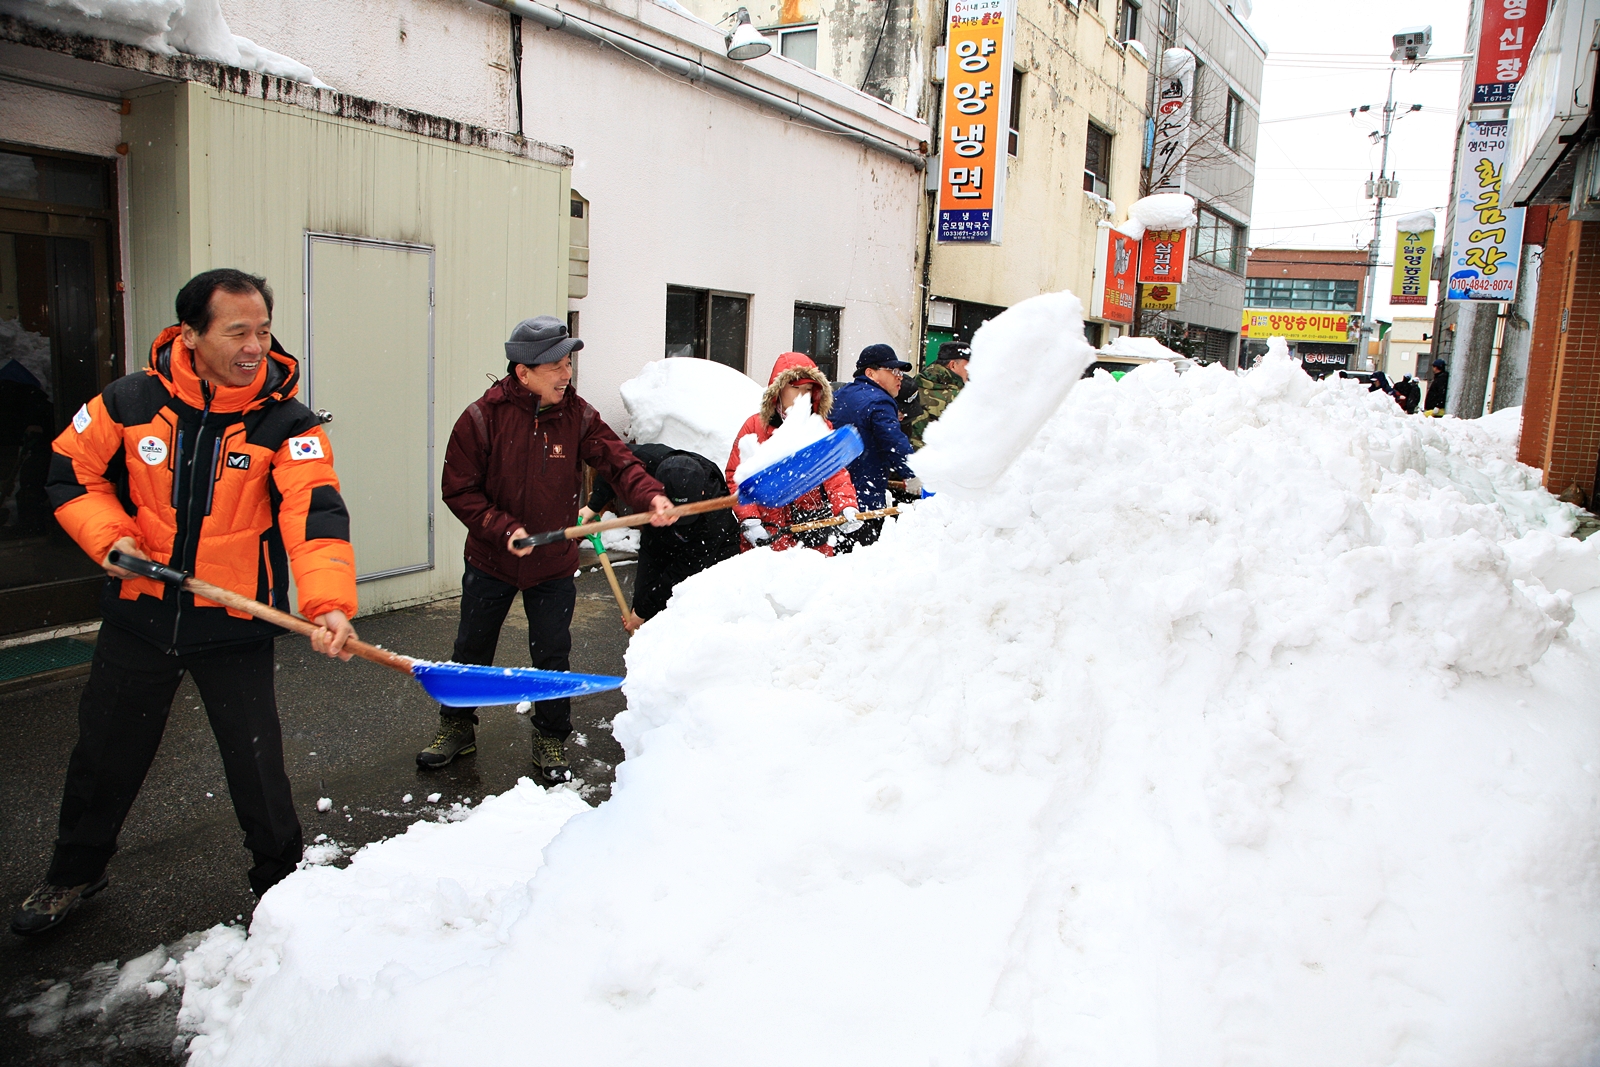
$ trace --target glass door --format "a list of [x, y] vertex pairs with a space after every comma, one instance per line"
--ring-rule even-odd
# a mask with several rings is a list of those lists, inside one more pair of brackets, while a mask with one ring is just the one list
[[57, 525], [44, 488], [51, 461], [51, 444], [79, 408], [119, 374], [123, 362], [115, 326], [116, 258], [113, 253], [112, 167], [109, 162], [0, 146], [0, 635], [95, 618], [102, 572]]

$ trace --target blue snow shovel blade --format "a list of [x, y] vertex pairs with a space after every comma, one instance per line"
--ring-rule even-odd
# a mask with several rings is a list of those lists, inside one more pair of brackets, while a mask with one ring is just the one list
[[741, 504], [757, 504], [771, 508], [782, 507], [821, 485], [826, 479], [844, 468], [863, 452], [863, 442], [855, 426], [845, 426], [747, 478], [739, 484], [739, 500]]
[[413, 675], [433, 698], [445, 706], [466, 707], [501, 705], [587, 695], [617, 689], [625, 679], [618, 677], [532, 669], [458, 664], [451, 662], [415, 662], [412, 667]]

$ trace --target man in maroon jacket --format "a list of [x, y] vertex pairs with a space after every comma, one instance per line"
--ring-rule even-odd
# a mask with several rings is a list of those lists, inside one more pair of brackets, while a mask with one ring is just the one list
[[[521, 549], [510, 547], [516, 538], [573, 524], [580, 503], [581, 461], [597, 469], [632, 507], [653, 513], [653, 525], [670, 525], [664, 490], [590, 405], [571, 390], [572, 354], [583, 346], [556, 317], [542, 316], [520, 322], [505, 345], [509, 372], [458, 418], [448, 443], [442, 480], [443, 500], [467, 528], [460, 622], [452, 658], [459, 663], [492, 664], [504, 618], [520, 590], [529, 626], [529, 649], [533, 668], [568, 670], [578, 551], [575, 541]], [[571, 778], [562, 743], [572, 731], [568, 699], [535, 702], [533, 759], [546, 785]], [[433, 770], [475, 750], [476, 709], [441, 707], [439, 736], [416, 757], [419, 767]]]

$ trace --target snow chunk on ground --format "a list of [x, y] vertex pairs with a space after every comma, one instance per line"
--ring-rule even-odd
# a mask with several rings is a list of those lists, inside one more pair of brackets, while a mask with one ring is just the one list
[[1031, 297], [981, 326], [973, 338], [968, 383], [942, 416], [926, 429], [926, 447], [910, 458], [912, 469], [936, 492], [973, 497], [993, 485], [1056, 410], [1092, 360], [1095, 352], [1084, 339], [1081, 302], [1069, 292]]
[[739, 440], [740, 463], [735, 471], [735, 481], [740, 483], [787, 458], [803, 448], [827, 437], [831, 431], [826, 420], [811, 410], [811, 399], [808, 393], [800, 392], [781, 423], [764, 442], [758, 442], [755, 434], [748, 434]]
[[1115, 227], [1118, 231], [1136, 239], [1142, 238], [1147, 230], [1169, 231], [1186, 229], [1196, 224], [1195, 202], [1192, 196], [1178, 193], [1162, 193], [1144, 197], [1138, 200], [1130, 207], [1128, 220]]
[[629, 434], [632, 441], [659, 443], [700, 454], [723, 468], [734, 448], [734, 438], [745, 419], [760, 406], [763, 389], [748, 376], [714, 361], [691, 358], [671, 358], [648, 363], [637, 376], [621, 384], [620, 393], [631, 420]]
[[612, 799], [594, 811], [526, 784], [452, 826], [426, 826], [360, 854], [348, 870], [299, 870], [265, 896], [247, 943], [221, 936], [204, 982], [185, 985], [196, 1066], [273, 1063], [522, 1064], [533, 1032], [544, 1057], [600, 1063], [743, 1063], [784, 1064], [1099, 1065], [1590, 1063], [1600, 1052], [1600, 715], [1600, 639], [1539, 560], [1570, 563], [1573, 510], [1540, 489], [1537, 472], [1505, 459], [1503, 426], [1409, 417], [1356, 381], [1307, 377], [1278, 344], [1247, 374], [1155, 363], [1126, 378], [1077, 381], [1057, 410], [1034, 398], [1082, 371], [1075, 303], [1046, 302], [1000, 315], [975, 344], [973, 382], [946, 414], [946, 449], [995, 450], [987, 490], [971, 499], [943, 491], [888, 527], [878, 545], [831, 560], [809, 552], [747, 553], [682, 582], [664, 618], [634, 638], [617, 738], [627, 752]]
[[230, 32], [222, 14], [219, 0], [0, 0], [0, 12], [54, 29], [132, 44], [160, 54], [184, 53], [234, 67], [256, 71], [326, 88], [307, 66]]

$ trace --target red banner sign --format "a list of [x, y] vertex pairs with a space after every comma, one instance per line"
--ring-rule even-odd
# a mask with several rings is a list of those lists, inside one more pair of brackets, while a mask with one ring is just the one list
[[1115, 230], [1101, 229], [1105, 244], [1105, 254], [1100, 265], [1100, 297], [1098, 309], [1099, 317], [1107, 321], [1132, 324], [1136, 305], [1139, 242]]
[[1476, 63], [1473, 106], [1504, 106], [1511, 102], [1546, 19], [1546, 0], [1484, 0]]
[[1181, 284], [1184, 280], [1186, 257], [1187, 230], [1160, 231], [1148, 230], [1140, 242], [1138, 274], [1138, 281], [1147, 284]]

